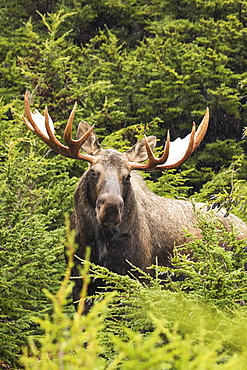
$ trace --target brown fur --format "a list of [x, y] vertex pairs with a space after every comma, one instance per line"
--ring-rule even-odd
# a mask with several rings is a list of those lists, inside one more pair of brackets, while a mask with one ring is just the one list
[[[163, 198], [156, 195], [148, 189], [138, 172], [128, 170], [128, 162], [133, 156], [143, 162], [143, 156], [138, 149], [123, 153], [113, 150], [103, 150], [94, 142], [94, 152], [98, 154], [96, 164], [91, 165], [81, 178], [75, 193], [75, 208], [71, 217], [71, 228], [76, 229], [76, 240], [79, 245], [77, 255], [83, 260], [86, 246], [91, 246], [91, 262], [104, 266], [114, 272], [126, 275], [131, 268], [128, 262], [144, 270], [149, 266], [156, 263], [157, 258], [160, 265], [170, 266], [170, 259], [175, 245], [180, 245], [188, 241], [184, 234], [184, 228], [200, 238], [200, 231], [195, 226], [196, 220], [191, 202], [187, 201]], [[247, 225], [233, 214], [224, 219], [221, 211], [218, 216], [226, 229], [230, 229], [232, 224], [238, 229], [240, 238], [247, 237]], [[73, 295], [75, 301], [79, 300], [81, 285], [81, 279], [76, 279]], [[89, 294], [93, 294], [97, 288], [97, 282], [92, 282], [89, 288]], [[79, 276], [76, 266], [71, 274]], [[202, 203], [196, 206], [201, 207]]]

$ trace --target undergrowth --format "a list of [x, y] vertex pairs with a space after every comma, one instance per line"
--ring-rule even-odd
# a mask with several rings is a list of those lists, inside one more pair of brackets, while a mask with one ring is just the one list
[[[156, 266], [156, 278], [149, 277], [147, 284], [142, 284], [138, 281], [127, 276], [120, 276], [102, 267], [93, 265], [85, 260], [81, 270], [84, 287], [78, 312], [73, 313], [68, 308], [71, 293], [70, 270], [73, 263], [71, 256], [65, 277], [57, 294], [46, 293], [53, 303], [53, 314], [40, 318], [35, 317], [33, 321], [40, 326], [44, 334], [39, 338], [30, 338], [29, 347], [25, 349], [21, 360], [25, 369], [134, 369], [201, 369], [247, 369], [246, 355], [247, 351], [246, 331], [247, 327], [247, 313], [244, 304], [246, 297], [246, 278], [244, 270], [244, 262], [246, 258], [243, 252], [243, 242], [237, 240], [232, 232], [223, 234], [231, 243], [232, 251], [226, 251], [218, 246], [219, 237], [212, 225], [212, 221], [208, 223], [201, 215], [198, 222], [203, 231], [201, 241], [193, 239], [189, 247], [195, 251], [200, 262], [191, 262], [178, 252], [173, 261], [175, 269], [166, 269], [164, 278], [164, 268]], [[97, 296], [88, 315], [81, 315], [88, 283], [90, 278], [100, 278], [107, 281], [107, 289]], [[171, 273], [187, 275], [183, 282], [175, 282], [170, 279]], [[67, 243], [72, 255], [74, 248], [73, 235], [69, 231]]]

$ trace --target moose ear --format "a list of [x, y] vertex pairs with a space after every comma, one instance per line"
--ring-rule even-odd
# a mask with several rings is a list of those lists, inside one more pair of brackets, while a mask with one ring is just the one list
[[[92, 155], [97, 155], [101, 149], [101, 148], [96, 135], [93, 131], [86, 140], [81, 147], [87, 154]], [[81, 138], [91, 127], [87, 122], [83, 121], [81, 121], [78, 126], [77, 133], [77, 139]]]
[[[125, 153], [127, 157], [128, 160], [132, 162], [141, 162], [145, 161], [148, 157], [148, 155], [145, 144], [144, 139], [143, 139], [139, 141], [134, 145], [134, 146]], [[156, 145], [156, 137], [154, 136], [148, 136], [146, 138], [152, 151], [153, 151]]]

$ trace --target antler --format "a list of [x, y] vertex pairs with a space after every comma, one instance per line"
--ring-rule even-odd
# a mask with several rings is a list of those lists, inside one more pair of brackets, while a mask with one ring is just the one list
[[207, 107], [205, 115], [202, 121], [197, 130], [194, 122], [193, 121], [192, 130], [184, 139], [178, 138], [174, 142], [170, 142], [170, 136], [168, 130], [166, 144], [161, 158], [156, 158], [153, 153], [149, 145], [147, 140], [145, 140], [146, 149], [148, 154], [148, 161], [146, 164], [133, 162], [129, 162], [129, 166], [131, 170], [139, 170], [150, 171], [168, 169], [176, 168], [187, 160], [191, 154], [195, 151], [204, 137], [206, 133], [208, 127], [209, 119], [209, 110]]
[[[26, 91], [24, 99], [26, 117], [23, 115], [23, 119], [29, 129], [32, 131], [52, 149], [56, 152], [66, 157], [77, 159], [84, 160], [92, 164], [96, 162], [96, 157], [88, 154], [84, 154], [79, 151], [84, 142], [88, 139], [94, 128], [94, 125], [78, 140], [72, 140], [72, 126], [76, 109], [76, 102], [70, 114], [64, 133], [64, 141], [69, 146], [65, 146], [57, 140], [54, 134], [54, 125], [46, 107], [44, 112], [44, 116], [40, 114], [36, 109], [34, 113], [31, 112], [28, 97], [28, 92]], [[209, 109], [207, 108], [206, 113], [202, 121], [197, 130], [194, 122], [193, 124], [191, 133], [182, 139], [178, 138], [174, 141], [170, 143], [170, 136], [168, 130], [166, 144], [162, 155], [159, 159], [154, 156], [147, 139], [145, 138], [145, 144], [148, 156], [148, 161], [146, 164], [134, 162], [129, 162], [129, 166], [130, 170], [143, 170], [150, 171], [176, 168], [187, 160], [192, 153], [196, 150], [206, 133], [209, 121]]]
[[24, 99], [25, 111], [26, 117], [23, 115], [23, 119], [29, 129], [32, 131], [43, 141], [52, 149], [56, 152], [66, 157], [83, 160], [93, 164], [95, 161], [95, 157], [90, 155], [84, 154], [79, 152], [81, 146], [87, 139], [90, 135], [94, 128], [93, 125], [80, 139], [76, 140], [72, 140], [72, 125], [76, 109], [76, 102], [70, 114], [64, 133], [64, 141], [69, 146], [65, 146], [58, 141], [54, 135], [54, 125], [46, 107], [43, 116], [36, 109], [34, 113], [30, 112], [30, 107], [28, 97], [28, 91], [26, 91]]

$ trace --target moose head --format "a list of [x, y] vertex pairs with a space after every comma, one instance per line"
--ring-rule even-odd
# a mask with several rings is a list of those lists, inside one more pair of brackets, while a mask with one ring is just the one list
[[[175, 168], [185, 162], [196, 149], [204, 137], [207, 130], [209, 119], [209, 110], [207, 109], [204, 117], [197, 130], [194, 122], [191, 133], [182, 139], [178, 138], [174, 141], [170, 141], [170, 136], [168, 131], [164, 150], [160, 158], [156, 158], [153, 153], [156, 143], [156, 136], [145, 137], [130, 149], [123, 153], [110, 149], [106, 150], [101, 148], [94, 131], [94, 126], [90, 127], [85, 121], [80, 122], [77, 131], [77, 140], [72, 139], [72, 125], [76, 109], [76, 103], [70, 115], [64, 133], [64, 140], [66, 146], [61, 143], [54, 135], [54, 125], [46, 107], [43, 117], [38, 111], [31, 113], [27, 91], [25, 97], [25, 110], [26, 116], [24, 120], [28, 128], [32, 131], [52, 149], [56, 152], [66, 157], [77, 159], [89, 162], [90, 166], [89, 171], [89, 180], [91, 184], [90, 191], [90, 196], [95, 208], [97, 221], [105, 227], [117, 226], [121, 223], [124, 207], [131, 171], [135, 170], [148, 171], [155, 171]], [[147, 159], [147, 163], [142, 163]]]

